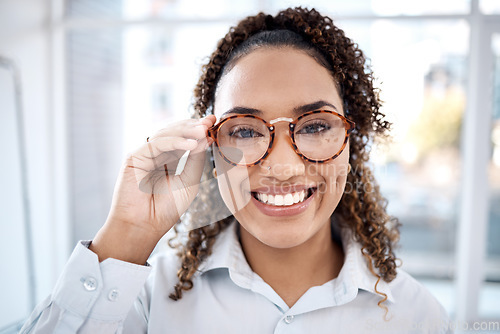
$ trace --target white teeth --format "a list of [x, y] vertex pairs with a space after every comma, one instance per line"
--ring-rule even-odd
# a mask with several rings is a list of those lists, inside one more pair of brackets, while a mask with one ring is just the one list
[[290, 193], [283, 195], [278, 194], [274, 195], [262, 193], [258, 193], [256, 194], [259, 201], [270, 205], [279, 206], [288, 206], [304, 201], [306, 196], [306, 192], [307, 191], [303, 190], [299, 192]]
[[283, 195], [277, 195], [279, 194], [275, 195], [275, 200], [274, 205], [279, 206], [285, 205], [284, 204], [284, 199]]
[[275, 197], [272, 195], [268, 195], [268, 198], [267, 203], [270, 204], [274, 205], [275, 203]]

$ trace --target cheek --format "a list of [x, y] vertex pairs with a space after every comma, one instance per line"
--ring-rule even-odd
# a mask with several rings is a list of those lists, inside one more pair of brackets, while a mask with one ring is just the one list
[[337, 194], [341, 194], [344, 193], [346, 187], [347, 177], [347, 168], [342, 172], [337, 175], [335, 181], [336, 188], [336, 192]]
[[346, 161], [345, 163], [336, 161], [335, 163], [327, 163], [320, 165], [311, 173], [308, 175], [313, 175], [315, 174], [321, 176], [324, 181], [320, 183], [319, 192], [327, 196], [331, 196], [336, 197], [342, 195], [346, 186], [348, 171], [348, 164]]
[[244, 208], [249, 203], [251, 198], [250, 191], [250, 186], [248, 173], [248, 169], [245, 167], [236, 167], [224, 161], [218, 154], [214, 154], [215, 165], [217, 172], [217, 180], [220, 193], [223, 200], [230, 212], [234, 214]]
[[332, 163], [334, 167], [331, 176], [336, 188], [336, 192], [341, 194], [344, 193], [346, 187], [347, 177], [350, 171], [349, 157], [349, 145], [348, 143], [341, 155], [336, 159]]

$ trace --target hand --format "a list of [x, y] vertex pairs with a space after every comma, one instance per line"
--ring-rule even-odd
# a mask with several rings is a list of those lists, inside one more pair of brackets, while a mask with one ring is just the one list
[[[91, 245], [90, 249], [97, 253], [101, 261], [108, 257], [112, 257], [132, 262], [144, 263], [162, 236], [169, 231], [187, 209], [194, 199], [198, 191], [200, 180], [204, 165], [205, 151], [211, 143], [211, 139], [207, 138], [207, 129], [213, 125], [216, 120], [215, 116], [211, 115], [199, 120], [185, 120], [171, 124], [156, 133], [143, 145], [137, 150], [129, 155], [122, 167], [115, 187], [111, 209], [105, 224], [96, 236]], [[179, 160], [188, 149], [190, 152], [183, 170], [179, 175], [175, 175]]]

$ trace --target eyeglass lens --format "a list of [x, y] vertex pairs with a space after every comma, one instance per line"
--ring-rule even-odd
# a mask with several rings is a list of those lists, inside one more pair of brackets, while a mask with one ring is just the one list
[[[254, 163], [263, 157], [266, 153], [269, 147], [271, 135], [265, 123], [258, 119], [249, 117], [239, 117], [230, 119], [223, 123], [219, 129], [217, 135], [219, 148], [224, 156], [235, 164], [250, 164]], [[339, 153], [345, 141], [346, 131], [345, 125], [342, 119], [336, 115], [331, 113], [317, 113], [308, 115], [300, 119], [296, 125], [293, 134], [296, 146], [299, 152], [309, 159], [316, 160], [325, 160], [330, 158]]]

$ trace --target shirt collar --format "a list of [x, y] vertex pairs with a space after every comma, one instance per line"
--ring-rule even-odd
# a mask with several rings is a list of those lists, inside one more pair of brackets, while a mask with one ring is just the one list
[[[352, 285], [357, 286], [357, 288], [381, 296], [375, 291], [375, 287], [378, 278], [370, 272], [367, 260], [363, 255], [361, 245], [355, 241], [351, 231], [344, 228], [341, 233], [345, 257], [344, 264], [340, 272], [345, 271], [349, 272], [348, 278], [352, 280]], [[395, 301], [388, 283], [381, 278], [376, 288], [379, 292], [387, 295], [387, 299], [394, 304]]]
[[251, 269], [247, 261], [240, 244], [237, 233], [237, 223], [235, 219], [224, 231], [222, 231], [214, 243], [211, 255], [199, 266], [199, 270], [200, 274], [219, 268], [228, 268], [231, 276], [235, 275], [240, 276], [243, 281], [254, 279], [254, 273]]
[[[199, 274], [201, 275], [209, 271], [221, 268], [227, 268], [230, 276], [233, 282], [241, 287], [253, 290], [267, 290], [266, 286], [272, 290], [257, 274], [253, 272], [248, 263], [242, 250], [237, 233], [237, 222], [233, 221], [218, 237], [213, 246], [212, 254], [199, 266]], [[370, 271], [366, 260], [362, 253], [360, 244], [354, 240], [350, 231], [344, 228], [341, 232], [341, 238], [345, 255], [344, 263], [338, 277], [324, 284], [327, 285], [332, 285], [331, 293], [336, 305], [347, 303], [355, 298], [359, 289], [378, 295], [375, 290], [375, 285], [378, 279]], [[388, 301], [395, 303], [395, 301], [388, 283], [381, 279], [376, 287], [378, 291], [387, 295]], [[279, 301], [274, 301], [277, 305]]]

